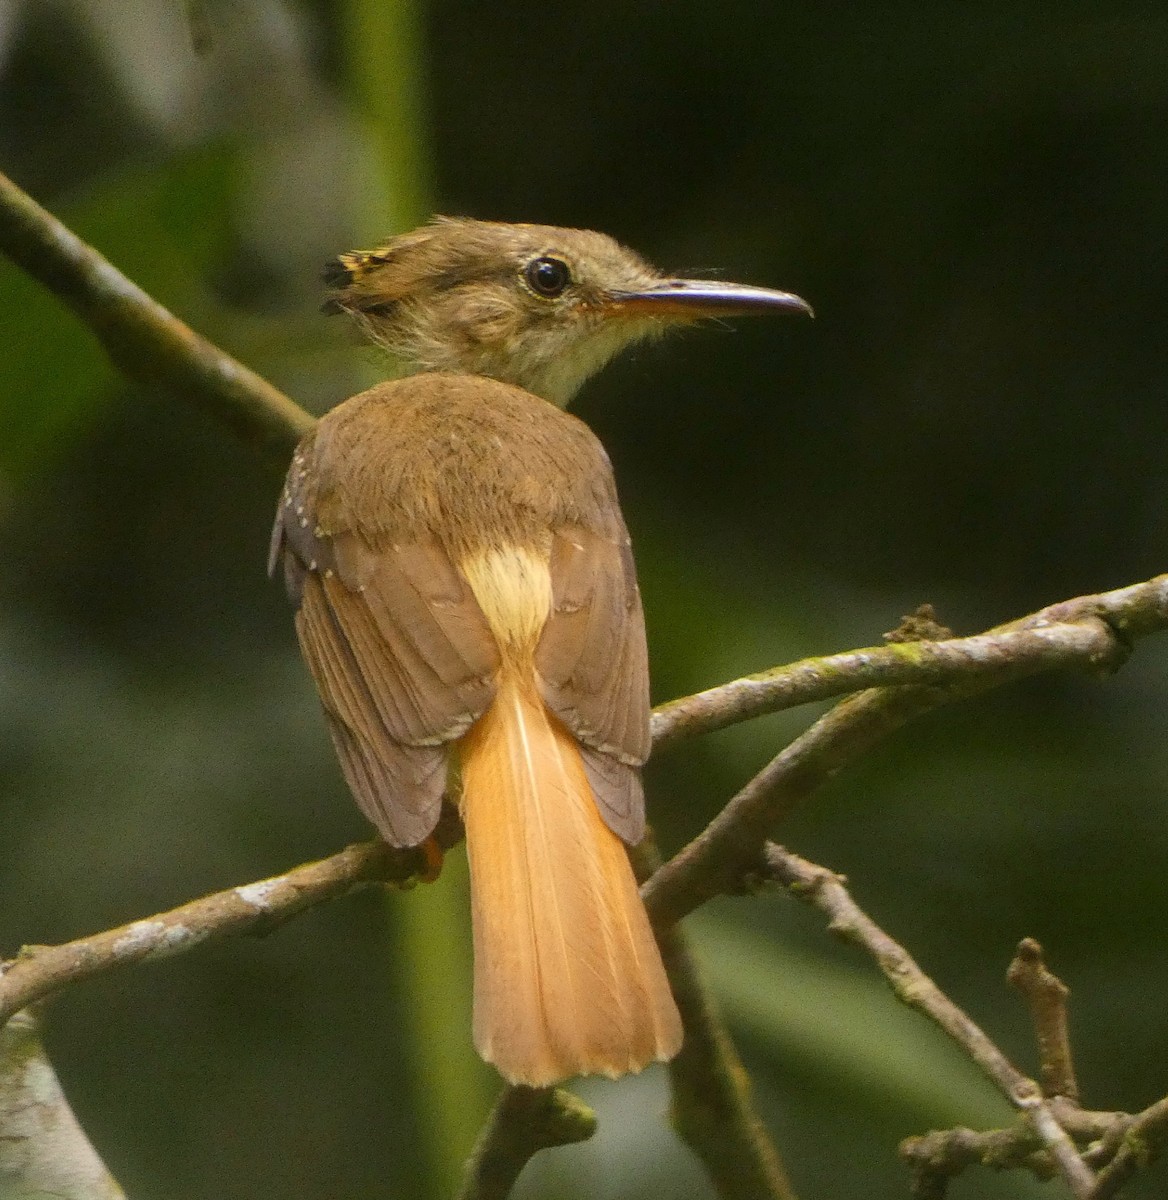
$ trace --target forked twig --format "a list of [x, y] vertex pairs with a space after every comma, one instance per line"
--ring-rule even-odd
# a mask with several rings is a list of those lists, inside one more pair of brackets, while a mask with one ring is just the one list
[[1096, 1183], [1093, 1173], [1080, 1156], [1069, 1135], [1056, 1118], [1038, 1085], [1015, 1067], [973, 1020], [946, 996], [922, 970], [907, 951], [874, 923], [853, 901], [841, 877], [771, 843], [765, 853], [770, 876], [795, 895], [813, 904], [830, 918], [829, 930], [862, 947], [874, 958], [899, 999], [930, 1018], [956, 1042], [1028, 1122], [1042, 1148], [1048, 1152], [1077, 1200], [1088, 1200]]

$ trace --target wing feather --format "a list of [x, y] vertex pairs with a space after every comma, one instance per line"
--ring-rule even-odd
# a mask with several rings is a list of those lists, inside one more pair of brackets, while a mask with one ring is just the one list
[[392, 845], [414, 845], [426, 838], [438, 820], [445, 786], [445, 756], [440, 748], [411, 746], [393, 739], [367, 680], [330, 606], [323, 580], [310, 572], [303, 581], [302, 602], [295, 620], [305, 660], [316, 682], [325, 710], [328, 726], [344, 775], [364, 813]]
[[432, 541], [370, 546], [351, 530], [326, 532], [317, 527], [311, 477], [300, 451], [293, 463], [272, 538], [272, 568], [282, 560], [289, 593], [297, 607], [296, 626], [304, 657], [318, 688], [343, 773], [364, 813], [392, 845], [415, 845], [427, 838], [437, 822], [446, 785], [446, 744], [461, 736], [491, 704], [499, 662], [498, 648], [469, 588], [439, 546]]
[[549, 565], [553, 593], [552, 610], [537, 647], [535, 661], [543, 700], [584, 745], [584, 766], [606, 824], [627, 842], [636, 844], [644, 833], [644, 802], [638, 769], [649, 753], [649, 700], [647, 654], [643, 615], [627, 536], [622, 525], [610, 536], [577, 526], [560, 527], [553, 537]]

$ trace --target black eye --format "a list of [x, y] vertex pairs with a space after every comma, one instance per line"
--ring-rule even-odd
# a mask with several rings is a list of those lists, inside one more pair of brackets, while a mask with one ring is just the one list
[[559, 297], [571, 281], [571, 273], [566, 263], [559, 259], [551, 257], [540, 257], [529, 263], [525, 270], [525, 278], [530, 287], [538, 294], [547, 298]]

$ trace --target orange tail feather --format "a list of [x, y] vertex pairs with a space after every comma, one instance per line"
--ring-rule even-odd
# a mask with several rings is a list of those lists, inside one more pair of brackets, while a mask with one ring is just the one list
[[480, 1054], [511, 1082], [543, 1087], [577, 1074], [620, 1075], [673, 1056], [681, 1044], [681, 1023], [624, 847], [599, 816], [574, 739], [547, 711], [532, 684], [506, 673], [492, 707], [461, 742], [462, 804], [471, 874], [475, 969], [474, 1040]]

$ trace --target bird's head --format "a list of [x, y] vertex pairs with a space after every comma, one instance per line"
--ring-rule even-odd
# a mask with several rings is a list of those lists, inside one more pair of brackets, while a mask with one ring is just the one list
[[582, 384], [625, 346], [706, 317], [761, 313], [812, 313], [809, 304], [791, 293], [716, 281], [667, 277], [607, 235], [585, 230], [439, 217], [425, 226], [395, 238], [376, 250], [343, 254], [330, 265], [324, 278], [332, 289], [324, 311], [351, 313], [371, 337], [414, 368], [481, 375], [514, 384], [565, 407]]

